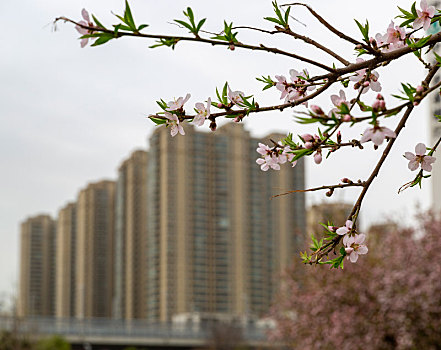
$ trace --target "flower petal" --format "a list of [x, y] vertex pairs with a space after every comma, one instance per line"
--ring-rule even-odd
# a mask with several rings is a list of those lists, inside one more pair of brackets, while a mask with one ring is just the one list
[[365, 241], [366, 235], [364, 234], [359, 234], [355, 236], [355, 243], [357, 244], [361, 244]]
[[368, 253], [368, 249], [366, 245], [360, 245], [357, 250], [357, 253], [360, 254], [366, 254]]
[[[345, 235], [349, 232], [349, 229], [346, 227], [341, 227], [337, 229], [336, 232], [339, 235]], [[346, 237], [348, 236], [344, 236]]]
[[415, 160], [416, 156], [413, 153], [409, 152], [405, 152], [404, 156], [405, 156], [406, 159], [411, 160]]
[[358, 260], [358, 253], [355, 251], [353, 251], [349, 256], [351, 262], [354, 263]]
[[418, 143], [415, 148], [415, 151], [416, 155], [421, 156], [425, 154], [426, 152], [426, 148], [425, 144], [421, 143]]
[[416, 170], [418, 168], [419, 164], [420, 163], [416, 160], [411, 160], [408, 165], [408, 168], [412, 171]]

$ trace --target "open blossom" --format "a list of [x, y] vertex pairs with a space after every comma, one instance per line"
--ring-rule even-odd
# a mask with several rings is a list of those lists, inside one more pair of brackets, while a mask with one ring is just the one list
[[347, 255], [349, 260], [353, 263], [354, 263], [358, 260], [358, 256], [363, 254], [367, 254], [368, 250], [367, 246], [363, 244], [362, 244], [365, 240], [366, 236], [363, 234], [355, 234], [355, 236], [349, 236], [347, 235], [343, 237], [343, 244], [345, 247], [345, 251]]
[[381, 127], [376, 125], [372, 128], [367, 128], [364, 132], [360, 141], [362, 143], [366, 142], [370, 140], [377, 146], [381, 145], [386, 137], [393, 138], [397, 137], [396, 136], [395, 132], [390, 129], [386, 127]]
[[[79, 21], [78, 23], [85, 26], [93, 27], [94, 25], [90, 20], [90, 18], [88, 12], [83, 8], [81, 12], [82, 16], [84, 20]], [[83, 28], [81, 26], [77, 25], [76, 24], [75, 28], [81, 35], [85, 35], [93, 33], [93, 32]], [[89, 39], [90, 38], [82, 38], [80, 44], [83, 49], [87, 44]]]
[[240, 91], [232, 91], [228, 85], [228, 97], [231, 102], [232, 103], [237, 105], [243, 103], [243, 99], [244, 93]]
[[[357, 71], [355, 76], [351, 76], [349, 79], [355, 83], [354, 88], [358, 90], [361, 86], [363, 88], [362, 93], [366, 93], [369, 89], [369, 88], [376, 92], [381, 91], [381, 85], [378, 80], [379, 74], [375, 71], [373, 69], [367, 77], [367, 69], [365, 68]], [[364, 62], [364, 60], [360, 58], [356, 58], [356, 63]]]
[[203, 103], [197, 103], [195, 104], [195, 108], [197, 115], [193, 118], [193, 123], [198, 126], [202, 126], [203, 125], [205, 121], [210, 115], [211, 98], [208, 98], [206, 108]]
[[257, 159], [255, 162], [261, 166], [261, 170], [266, 171], [270, 168], [276, 170], [280, 170], [280, 164], [284, 164], [288, 161], [291, 162], [293, 167], [296, 165], [296, 161], [292, 162], [292, 159], [294, 158], [294, 154], [289, 152], [292, 150], [287, 146], [283, 149], [281, 153], [277, 150], [272, 149], [268, 146], [259, 142], [259, 146], [256, 150], [262, 157]]
[[426, 146], [422, 143], [418, 143], [415, 148], [415, 154], [409, 152], [405, 152], [405, 158], [409, 160], [408, 168], [412, 171], [416, 170], [420, 164], [422, 170], [430, 172], [432, 169], [432, 164], [435, 162], [436, 158], [432, 156], [425, 155], [426, 151]]
[[417, 10], [417, 14], [418, 16], [413, 23], [413, 27], [414, 29], [418, 29], [422, 27], [426, 32], [429, 28], [431, 23], [431, 18], [434, 16], [435, 12], [435, 7], [433, 6], [428, 7], [427, 2], [426, 0], [421, 0], [420, 4], [421, 10]]
[[277, 89], [282, 92], [280, 99], [282, 99], [286, 98], [290, 91], [293, 89], [286, 80], [286, 77], [278, 75], [276, 75], [275, 78], [277, 79], [276, 88]]
[[345, 91], [341, 90], [339, 91], [339, 95], [331, 95], [331, 100], [334, 105], [337, 108], [333, 108], [328, 114], [329, 117], [331, 118], [333, 114], [335, 115], [336, 113], [340, 111], [343, 104], [347, 106], [349, 109], [349, 103], [346, 99]]
[[339, 235], [345, 235], [349, 233], [352, 229], [353, 223], [351, 220], [347, 220], [345, 224], [345, 226], [341, 227], [336, 230], [336, 233]]
[[189, 93], [188, 93], [185, 98], [181, 97], [178, 98], [173, 101], [168, 102], [167, 105], [168, 108], [166, 109], [169, 111], [173, 111], [177, 110], [182, 109], [184, 104], [188, 101], [191, 96]]
[[388, 44], [394, 44], [396, 49], [397, 47], [398, 49], [397, 45], [405, 46], [403, 44], [405, 40], [406, 36], [406, 33], [404, 28], [399, 26], [395, 26], [393, 21], [392, 20], [387, 30], [386, 36], [386, 40]]
[[178, 131], [181, 135], [185, 135], [185, 132], [182, 126], [179, 121], [178, 117], [176, 115], [166, 112], [165, 113], [165, 117], [167, 118], [166, 125], [171, 127], [170, 128], [171, 136], [173, 137], [177, 135], [178, 133]]

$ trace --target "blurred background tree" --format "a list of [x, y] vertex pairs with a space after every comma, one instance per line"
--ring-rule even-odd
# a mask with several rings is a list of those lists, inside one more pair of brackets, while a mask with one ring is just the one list
[[357, 264], [345, 264], [344, 271], [331, 270], [312, 267], [308, 273], [293, 273], [287, 279], [285, 287], [271, 313], [278, 325], [270, 334], [276, 340], [286, 341], [297, 349], [340, 349], [345, 350], [368, 349], [441, 349], [441, 220], [427, 213], [421, 218], [418, 230], [400, 229], [396, 228], [382, 235], [377, 232], [369, 237], [370, 253], [362, 258]]

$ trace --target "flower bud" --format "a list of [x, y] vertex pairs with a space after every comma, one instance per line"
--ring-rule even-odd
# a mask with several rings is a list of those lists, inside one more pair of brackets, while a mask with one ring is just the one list
[[423, 86], [419, 85], [418, 87], [417, 85], [416, 92], [420, 93], [424, 91], [424, 90]]
[[235, 45], [234, 44], [230, 44], [228, 48], [232, 51], [236, 50], [235, 49]]
[[345, 177], [346, 178], [342, 178], [341, 181], [343, 183], [351, 183], [352, 181]]
[[344, 115], [342, 119], [344, 122], [348, 122], [351, 121], [352, 117], [348, 114]]
[[376, 97], [377, 100], [384, 100], [384, 98], [379, 92]]
[[367, 87], [371, 84], [367, 81], [365, 81], [363, 84], [364, 87]]
[[216, 121], [214, 120], [212, 120], [209, 126], [211, 130], [212, 131], [216, 131], [217, 127]]
[[217, 106], [219, 108], [223, 108], [224, 106], [222, 103], [218, 103]]
[[333, 191], [331, 188], [330, 190], [325, 193], [325, 194], [327, 197], [331, 197], [333, 193]]
[[313, 136], [310, 134], [304, 134], [300, 137], [306, 142], [311, 141], [313, 140]]
[[323, 115], [324, 113], [322, 109], [320, 109], [322, 108], [316, 105], [311, 105], [311, 109], [313, 113], [320, 115]]
[[306, 142], [305, 144], [305, 148], [308, 149], [312, 149], [313, 147], [313, 143], [311, 142]]
[[342, 137], [341, 138], [341, 133], [339, 130], [337, 133], [337, 143], [341, 143]]
[[314, 160], [316, 164], [320, 164], [322, 161], [322, 157], [321, 152], [320, 150], [316, 152], [314, 156]]

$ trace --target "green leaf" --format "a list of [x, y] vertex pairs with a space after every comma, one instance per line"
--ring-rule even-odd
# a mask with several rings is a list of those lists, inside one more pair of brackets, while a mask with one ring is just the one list
[[193, 27], [189, 24], [181, 20], [175, 20], [177, 19], [173, 20], [178, 23], [179, 24], [180, 24], [188, 29], [190, 29], [188, 30], [192, 33], [194, 32]]
[[92, 14], [92, 17], [97, 27], [99, 27], [105, 29], [104, 25], [102, 25], [96, 17]]
[[149, 26], [148, 24], [141, 24], [138, 28], [137, 30], [138, 32], [145, 28]]
[[91, 46], [98, 46], [103, 44], [114, 38], [114, 35], [109, 33], [101, 33], [97, 39]]
[[166, 122], [166, 120], [164, 119], [158, 118], [151, 116], [149, 116], [149, 120], [150, 119], [157, 125], [165, 124]]
[[137, 30], [130, 8], [128, 1], [126, 0], [125, 2], [126, 6], [124, 14], [125, 23], [129, 26], [131, 30], [135, 32]]

